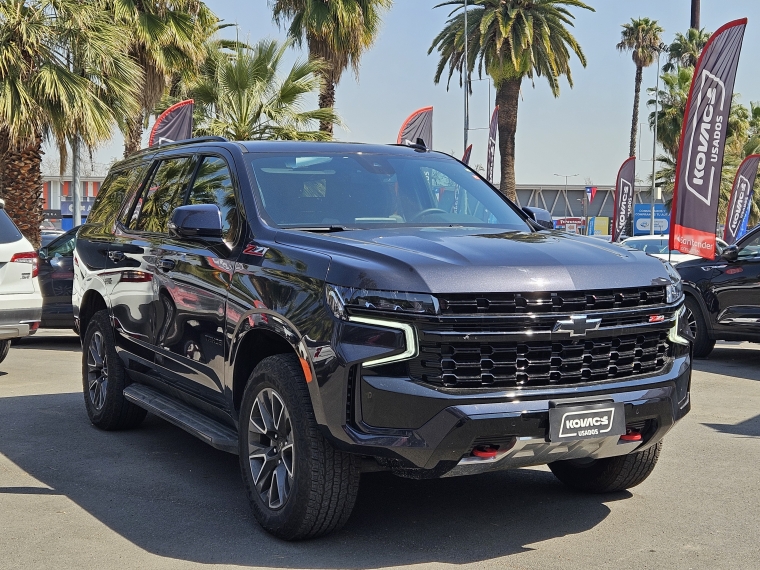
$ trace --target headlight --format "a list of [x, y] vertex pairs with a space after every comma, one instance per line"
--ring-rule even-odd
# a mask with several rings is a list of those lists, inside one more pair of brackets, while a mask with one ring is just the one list
[[680, 275], [673, 265], [666, 261], [662, 260], [663, 263], [670, 278], [671, 282], [670, 284], [666, 286], [666, 303], [671, 304], [676, 302], [681, 299], [683, 292], [682, 281]]
[[392, 291], [384, 291], [326, 285], [326, 303], [336, 317], [344, 320], [348, 320], [347, 312], [353, 308], [365, 311], [390, 312], [423, 315], [436, 315], [439, 311], [438, 301], [432, 295]]

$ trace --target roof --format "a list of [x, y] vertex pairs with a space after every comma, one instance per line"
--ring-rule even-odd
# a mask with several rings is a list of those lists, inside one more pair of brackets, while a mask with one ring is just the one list
[[247, 141], [237, 143], [248, 152], [331, 152], [335, 153], [348, 152], [356, 152], [384, 154], [412, 155], [421, 151], [404, 145], [388, 145], [333, 141], [327, 142], [297, 141]]

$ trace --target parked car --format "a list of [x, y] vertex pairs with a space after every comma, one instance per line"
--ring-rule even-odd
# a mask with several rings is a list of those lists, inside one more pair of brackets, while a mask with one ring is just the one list
[[[630, 237], [624, 240], [622, 244], [629, 247], [640, 250], [659, 258], [668, 261], [675, 266], [685, 261], [701, 259], [697, 256], [683, 253], [677, 250], [669, 250], [669, 234], [663, 234], [654, 236], [650, 235]], [[716, 241], [716, 247], [718, 255], [727, 246], [726, 242], [718, 238]]]
[[654, 469], [665, 434], [690, 410], [690, 344], [679, 317], [683, 301], [679, 274], [669, 265], [635, 250], [542, 228], [535, 220], [549, 220], [548, 212], [519, 210], [475, 172], [451, 157], [417, 147], [291, 142], [232, 142], [210, 138], [149, 149], [113, 166], [75, 243], [73, 300], [83, 344], [83, 389], [87, 414], [94, 425], [107, 430], [137, 426], [149, 410], [216, 447], [239, 455], [243, 480], [254, 515], [267, 531], [286, 539], [312, 538], [342, 526], [351, 514], [362, 470], [383, 470], [418, 479], [455, 476], [548, 463], [555, 475], [569, 487], [592, 492], [620, 491], [641, 483]]
[[12, 340], [27, 336], [36, 331], [40, 324], [42, 303], [38, 280], [38, 257], [31, 244], [19, 231], [4, 209], [0, 208], [0, 363], [5, 359], [9, 351]]
[[707, 357], [713, 349], [717, 340], [732, 340], [760, 342], [760, 227], [757, 227], [733, 245], [725, 247], [715, 260], [696, 259], [678, 265], [678, 270], [683, 279], [686, 296], [685, 304], [687, 321], [694, 338], [694, 353], [696, 357]]
[[41, 328], [60, 328], [73, 329], [75, 325], [72, 301], [72, 291], [74, 274], [73, 257], [78, 226], [61, 235], [39, 250], [39, 282], [43, 299], [42, 317]]

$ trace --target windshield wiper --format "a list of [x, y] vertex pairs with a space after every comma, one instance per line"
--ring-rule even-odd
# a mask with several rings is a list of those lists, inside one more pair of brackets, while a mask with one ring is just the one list
[[323, 226], [288, 226], [283, 229], [290, 229], [294, 230], [327, 233], [349, 231], [356, 229], [350, 227], [338, 225], [327, 225]]

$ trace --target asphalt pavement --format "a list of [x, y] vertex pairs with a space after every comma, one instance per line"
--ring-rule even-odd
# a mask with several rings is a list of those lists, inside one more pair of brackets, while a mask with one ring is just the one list
[[345, 530], [311, 542], [285, 543], [262, 532], [249, 512], [236, 457], [211, 448], [177, 428], [150, 415], [137, 430], [109, 433], [100, 431], [89, 423], [82, 400], [80, 342], [72, 333], [43, 331], [13, 347], [0, 368], [0, 569], [114, 569], [259, 568], [293, 569], [414, 567], [419, 568], [460, 567], [513, 569], [664, 569], [760, 569], [760, 345], [720, 343], [709, 360], [698, 361], [693, 379], [692, 412], [667, 435], [658, 467], [648, 481], [626, 493], [590, 496], [566, 490], [545, 467], [468, 477], [429, 481], [403, 480], [384, 473], [364, 475], [357, 505]]

